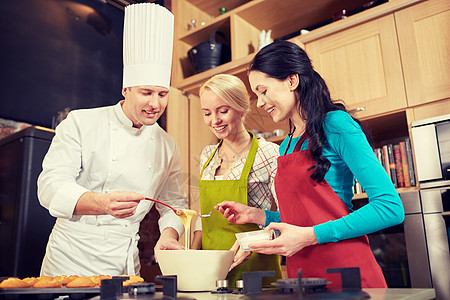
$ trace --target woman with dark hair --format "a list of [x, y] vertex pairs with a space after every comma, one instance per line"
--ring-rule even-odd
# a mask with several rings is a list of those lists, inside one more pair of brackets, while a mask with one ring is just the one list
[[[279, 212], [264, 211], [253, 207], [245, 207], [230, 201], [219, 203], [216, 207], [230, 222], [235, 224], [256, 223], [281, 232], [280, 236], [271, 241], [249, 245], [258, 253], [283, 255], [287, 257], [286, 263], [289, 277], [297, 277], [297, 271], [301, 267], [304, 277], [320, 277], [332, 282], [330, 286], [338, 286], [335, 274], [326, 273], [327, 268], [360, 267], [362, 287], [387, 287], [383, 274], [371, 251], [366, 234], [399, 224], [404, 221], [404, 210], [399, 196], [388, 175], [375, 156], [358, 122], [348, 114], [344, 105], [332, 101], [325, 81], [314, 69], [305, 51], [295, 44], [287, 41], [277, 41], [260, 50], [250, 64], [249, 79], [252, 89], [258, 97], [257, 106], [267, 111], [276, 123], [288, 119], [291, 125], [290, 133], [279, 148], [278, 169], [275, 179], [275, 189], [278, 201]], [[356, 178], [368, 195], [369, 203], [357, 211], [352, 210], [352, 187]], [[244, 261], [248, 254], [240, 250], [235, 258], [234, 266]]]

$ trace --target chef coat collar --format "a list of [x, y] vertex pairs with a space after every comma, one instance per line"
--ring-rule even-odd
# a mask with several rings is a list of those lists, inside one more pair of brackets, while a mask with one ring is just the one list
[[118, 120], [120, 124], [129, 129], [129, 130], [133, 130], [133, 132], [140, 133], [147, 127], [153, 126], [155, 125], [144, 125], [139, 128], [133, 127], [133, 123], [125, 114], [122, 107], [122, 104], [124, 100], [121, 100], [115, 105], [114, 110]]

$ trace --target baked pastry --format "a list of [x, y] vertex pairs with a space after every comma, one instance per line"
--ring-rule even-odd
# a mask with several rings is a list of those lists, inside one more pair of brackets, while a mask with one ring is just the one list
[[94, 282], [96, 286], [101, 286], [101, 280], [106, 279], [110, 279], [113, 277], [109, 275], [94, 275], [87, 278], [91, 279]]
[[34, 285], [39, 279], [35, 277], [27, 277], [22, 280], [26, 282], [31, 286]]
[[58, 276], [55, 276], [54, 279], [60, 281], [63, 286], [64, 286], [71, 281], [78, 277], [79, 276], [74, 275], [70, 276], [62, 275]]
[[4, 280], [0, 283], [0, 288], [6, 288], [4, 289], [13, 288], [26, 288], [30, 287], [30, 284], [25, 281], [18, 278], [11, 277]]
[[123, 282], [123, 286], [126, 287], [130, 285], [130, 284], [134, 284], [144, 282], [144, 279], [142, 277], [134, 275], [123, 275], [121, 276], [125, 276], [129, 277], [129, 279]]
[[90, 279], [87, 277], [78, 277], [66, 284], [66, 287], [69, 288], [73, 288], [90, 287], [95, 287], [96, 284]]
[[37, 282], [33, 284], [33, 288], [58, 288], [62, 286], [62, 281], [48, 276], [40, 276], [42, 277], [38, 277], [38, 281]]

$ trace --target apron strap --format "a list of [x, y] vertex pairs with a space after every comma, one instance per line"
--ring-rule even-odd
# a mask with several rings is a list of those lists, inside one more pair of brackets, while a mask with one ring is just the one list
[[250, 149], [239, 180], [247, 182], [249, 174], [254, 162], [256, 155], [258, 147], [258, 143], [257, 139], [252, 132], [248, 131], [251, 137], [252, 137], [252, 141]]
[[[250, 149], [239, 180], [243, 181], [241, 180], [247, 181], [252, 166], [257, 152], [258, 147], [258, 143], [259, 144], [257, 139], [251, 131], [248, 131], [248, 132], [252, 138], [252, 141]], [[223, 143], [223, 140], [220, 140], [220, 141], [215, 149], [203, 166], [200, 174], [200, 178], [202, 178], [203, 173], [205, 169], [209, 164], [215, 154]]]
[[221, 145], [222, 145], [223, 141], [224, 140], [220, 140], [220, 141], [213, 152], [203, 166], [203, 167], [200, 174], [200, 178], [202, 178], [203, 173], [206, 167], [210, 162]]
[[127, 267], [126, 265], [128, 275], [140, 275], [136, 273], [135, 261], [134, 256], [134, 249], [136, 249], [138, 245], [138, 240], [140, 239], [135, 236], [130, 237], [130, 239], [127, 254]]
[[309, 137], [307, 133], [305, 132], [304, 132], [297, 143], [296, 144], [294, 148], [293, 152], [298, 151], [302, 151], [300, 150], [302, 145], [306, 140]]

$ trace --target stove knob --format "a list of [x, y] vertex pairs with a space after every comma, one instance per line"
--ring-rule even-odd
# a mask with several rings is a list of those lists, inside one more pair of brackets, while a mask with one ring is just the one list
[[130, 284], [128, 288], [128, 294], [131, 295], [153, 294], [155, 293], [155, 288], [153, 283], [150, 283], [144, 282], [142, 283], [134, 284]]
[[239, 294], [243, 294], [244, 292], [244, 281], [242, 280], [237, 280], [235, 284], [236, 284], [237, 291], [234, 293]]
[[229, 285], [229, 281], [225, 279], [226, 280], [217, 280], [216, 282], [216, 286], [217, 290], [225, 290], [227, 289]]
[[236, 288], [241, 289], [245, 288], [244, 287], [244, 283], [243, 280], [237, 280], [236, 283]]

